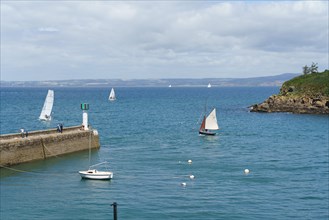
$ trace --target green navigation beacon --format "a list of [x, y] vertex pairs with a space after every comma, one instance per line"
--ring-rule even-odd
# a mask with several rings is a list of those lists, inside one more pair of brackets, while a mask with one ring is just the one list
[[81, 110], [89, 110], [89, 104], [87, 103], [82, 103], [81, 106]]

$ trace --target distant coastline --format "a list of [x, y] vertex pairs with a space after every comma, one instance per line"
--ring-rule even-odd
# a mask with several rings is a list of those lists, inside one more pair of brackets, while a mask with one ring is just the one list
[[55, 87], [123, 87], [168, 87], [170, 84], [173, 87], [207, 87], [208, 83], [211, 83], [212, 87], [256, 87], [277, 86], [281, 86], [284, 82], [293, 78], [299, 75], [294, 73], [279, 74], [281, 75], [259, 77], [243, 78], [214, 78], [192, 79], [187, 78], [175, 79], [132, 79], [128, 80], [118, 79], [85, 79], [63, 80], [56, 80], [34, 81], [0, 81], [2, 87], [48, 87], [46, 88]]

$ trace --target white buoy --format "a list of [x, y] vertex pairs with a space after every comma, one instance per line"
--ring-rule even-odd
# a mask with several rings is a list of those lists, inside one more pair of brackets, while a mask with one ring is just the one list
[[180, 184], [182, 185], [181, 186], [185, 187], [186, 185], [186, 183], [184, 182]]
[[245, 174], [249, 174], [250, 172], [250, 170], [249, 169], [245, 169], [244, 172]]
[[189, 177], [190, 179], [194, 179], [196, 177], [194, 175], [190, 175]]
[[192, 162], [192, 160], [188, 160], [188, 163], [191, 164]]

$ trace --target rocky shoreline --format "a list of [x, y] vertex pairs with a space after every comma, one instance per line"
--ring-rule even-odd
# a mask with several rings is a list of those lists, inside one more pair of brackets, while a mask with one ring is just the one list
[[250, 111], [253, 112], [288, 112], [302, 114], [329, 114], [329, 97], [324, 96], [312, 97], [305, 95], [298, 96], [288, 95], [289, 96], [283, 95], [272, 95], [266, 100], [262, 103], [250, 106]]

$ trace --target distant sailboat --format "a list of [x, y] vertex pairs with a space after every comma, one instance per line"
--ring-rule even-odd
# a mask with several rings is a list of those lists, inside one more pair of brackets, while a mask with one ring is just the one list
[[207, 87], [210, 88], [211, 88], [211, 84], [209, 83]]
[[173, 86], [171, 85], [167, 86], [170, 88]]
[[51, 120], [52, 109], [54, 100], [54, 91], [52, 90], [48, 90], [48, 92], [42, 109], [41, 113], [39, 117], [40, 120], [49, 121]]
[[216, 114], [216, 109], [214, 108], [208, 116], [204, 115], [203, 120], [200, 127], [199, 132], [199, 134], [204, 135], [216, 135], [216, 133], [215, 131], [219, 129]]
[[112, 88], [109, 96], [109, 100], [112, 101], [116, 100], [115, 92], [113, 88]]

